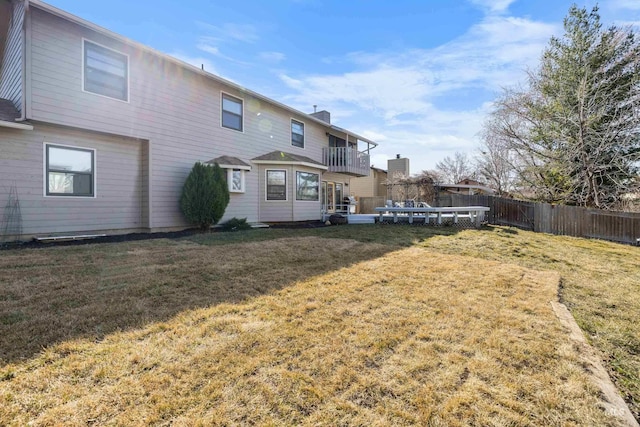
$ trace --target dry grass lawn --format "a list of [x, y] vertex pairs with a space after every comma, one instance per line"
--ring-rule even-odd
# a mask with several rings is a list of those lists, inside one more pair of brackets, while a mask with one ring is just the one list
[[[601, 408], [599, 395], [586, 374], [579, 355], [551, 309], [550, 302], [558, 297], [558, 283], [564, 281], [564, 298], [571, 303], [566, 270], [550, 271], [565, 242], [551, 248], [546, 262], [524, 261], [498, 245], [523, 239], [529, 235], [505, 229], [442, 234], [413, 227], [380, 227], [368, 228], [334, 227], [289, 235], [252, 232], [261, 241], [213, 243], [217, 235], [192, 241], [153, 241], [3, 252], [0, 257], [0, 425], [273, 425], [617, 425]], [[532, 238], [532, 243], [514, 245], [524, 251], [543, 250], [547, 243]], [[362, 241], [340, 238], [353, 232]], [[242, 241], [247, 234], [235, 234]]]
[[467, 231], [451, 236], [439, 236], [423, 241], [422, 246], [439, 253], [461, 254], [480, 259], [488, 259], [540, 270], [556, 271], [561, 275], [562, 285], [560, 291], [560, 298], [570, 309], [577, 322], [589, 340], [599, 351], [612, 378], [628, 404], [636, 420], [640, 420], [640, 317], [640, 248], [601, 241], [540, 234], [502, 227], [492, 227], [482, 233], [474, 233]]

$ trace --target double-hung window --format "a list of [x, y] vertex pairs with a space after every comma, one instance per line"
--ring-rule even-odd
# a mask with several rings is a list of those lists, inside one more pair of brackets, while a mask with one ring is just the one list
[[267, 192], [266, 197], [267, 200], [278, 201], [287, 201], [286, 180], [286, 170], [266, 170], [266, 188]]
[[45, 149], [46, 153], [45, 165], [46, 171], [46, 196], [69, 196], [92, 197], [95, 195], [95, 150], [53, 145], [47, 144]]
[[85, 91], [112, 98], [128, 102], [128, 56], [118, 52], [91, 42], [84, 40], [83, 67], [84, 80], [83, 85]]
[[243, 102], [242, 100], [223, 93], [222, 96], [222, 126], [233, 130], [243, 131]]
[[304, 123], [291, 119], [291, 141], [292, 145], [297, 147], [304, 148]]

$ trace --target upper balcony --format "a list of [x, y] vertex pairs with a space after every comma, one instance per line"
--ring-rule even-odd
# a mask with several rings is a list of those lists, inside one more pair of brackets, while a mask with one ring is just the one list
[[328, 147], [323, 148], [323, 164], [327, 166], [329, 172], [341, 173], [358, 177], [367, 176], [369, 175], [370, 167], [370, 156], [363, 152], [359, 152], [354, 148], [336, 147], [338, 148]]

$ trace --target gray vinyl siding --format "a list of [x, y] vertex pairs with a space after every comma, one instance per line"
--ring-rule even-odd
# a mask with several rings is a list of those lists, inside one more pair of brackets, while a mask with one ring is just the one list
[[[319, 175], [320, 183], [322, 179], [322, 170], [298, 165], [277, 165], [279, 164], [270, 165], [260, 164], [258, 170], [259, 170], [260, 202], [260, 221], [269, 222], [304, 221], [321, 219], [321, 201], [302, 201], [296, 200], [296, 172], [299, 171], [315, 173]], [[286, 170], [287, 197], [287, 201], [273, 200], [266, 200], [266, 170]]]
[[141, 226], [142, 227], [149, 229], [151, 228], [150, 219], [150, 204], [149, 200], [150, 188], [150, 145], [148, 141], [141, 141], [141, 153], [139, 157], [140, 163], [141, 195], [139, 202], [140, 204]]
[[[15, 185], [18, 193], [24, 237], [71, 233], [93, 233], [101, 231], [144, 231], [146, 227], [143, 209], [147, 195], [142, 170], [144, 150], [144, 142], [127, 138], [111, 136], [41, 124], [35, 124], [33, 131], [6, 129], [2, 131], [0, 167], [0, 206], [6, 205], [11, 187]], [[45, 196], [45, 160], [44, 143], [91, 149], [95, 149], [95, 197], [69, 197]]]
[[0, 98], [11, 100], [16, 108], [22, 112], [23, 80], [23, 65], [24, 35], [22, 30], [24, 18], [24, 1], [14, 3], [11, 19], [4, 48], [0, 74]]
[[356, 178], [350, 180], [349, 193], [354, 196], [361, 197], [373, 197], [376, 190], [374, 190], [376, 181], [374, 176], [375, 172], [371, 169], [369, 176]]
[[371, 168], [369, 176], [365, 177], [351, 178], [350, 183], [350, 194], [354, 196], [363, 197], [374, 197], [379, 196], [386, 197], [387, 190], [385, 182], [387, 178], [387, 174]]
[[[261, 164], [258, 169], [259, 171], [259, 185], [260, 221], [267, 222], [274, 222], [293, 221], [294, 215], [292, 197], [295, 197], [292, 184], [293, 184], [292, 174], [293, 168], [291, 165], [265, 165]], [[287, 201], [275, 200], [266, 200], [266, 170], [286, 170]]]
[[[31, 119], [149, 141], [150, 174], [146, 179], [151, 190], [148, 222], [153, 229], [188, 227], [179, 209], [179, 199], [183, 184], [194, 163], [225, 155], [237, 157], [250, 164], [251, 159], [275, 150], [299, 154], [318, 161], [322, 161], [322, 148], [328, 145], [327, 128], [303, 115], [297, 116], [277, 106], [250, 96], [218, 81], [165, 60], [160, 56], [120, 42], [49, 14], [34, 7], [31, 11], [31, 65], [28, 71], [31, 87]], [[108, 47], [129, 56], [129, 102], [124, 102], [85, 92], [82, 86], [82, 39]], [[246, 193], [231, 194], [230, 201], [222, 221], [237, 217], [253, 222], [262, 217], [261, 186], [260, 180], [264, 178], [256, 164], [245, 175]], [[243, 99], [243, 133], [221, 127], [221, 92]], [[291, 118], [305, 123], [305, 148], [298, 148], [291, 145]], [[268, 218], [280, 218], [279, 209], [269, 206]], [[295, 216], [290, 206], [287, 217], [308, 217], [307, 212]]]

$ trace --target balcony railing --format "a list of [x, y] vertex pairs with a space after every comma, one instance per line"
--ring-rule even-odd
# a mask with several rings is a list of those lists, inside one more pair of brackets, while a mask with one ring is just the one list
[[368, 176], [370, 169], [370, 156], [367, 154], [362, 152], [358, 152], [357, 149], [340, 147], [336, 148], [327, 147], [329, 148], [323, 148], [323, 163], [328, 167], [328, 171], [331, 172], [342, 173], [355, 176]]

